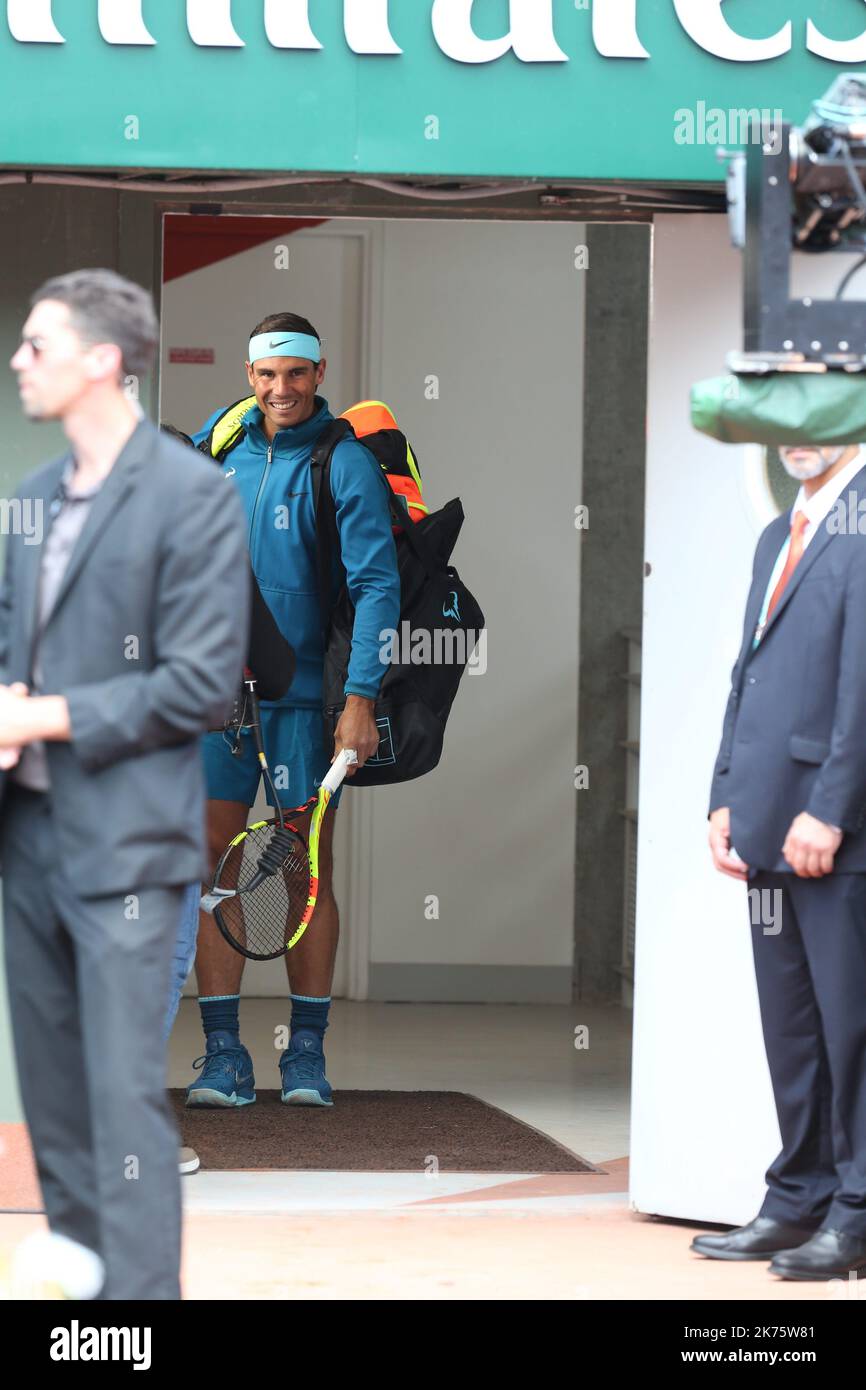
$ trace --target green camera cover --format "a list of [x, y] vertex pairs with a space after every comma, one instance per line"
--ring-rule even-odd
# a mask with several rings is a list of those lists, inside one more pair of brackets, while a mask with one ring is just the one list
[[866, 373], [850, 373], [839, 369], [823, 372], [773, 372], [761, 375], [728, 375], [695, 383], [691, 392], [691, 420], [696, 429], [724, 443], [847, 445], [866, 441]]

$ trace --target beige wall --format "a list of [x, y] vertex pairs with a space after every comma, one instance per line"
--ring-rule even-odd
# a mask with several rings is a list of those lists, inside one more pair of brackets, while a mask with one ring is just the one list
[[[432, 505], [461, 495], [468, 518], [454, 560], [484, 607], [488, 630], [487, 674], [465, 678], [450, 721], [444, 763], [428, 782], [375, 793], [375, 848], [391, 858], [392, 872], [373, 878], [372, 973], [385, 994], [403, 979], [411, 998], [423, 985], [426, 965], [451, 965], [457, 997], [485, 998], [485, 969], [491, 986], [516, 999], [532, 997], [534, 971], [547, 967], [549, 996], [570, 999], [574, 909], [574, 846], [579, 565], [574, 509], [581, 499], [583, 321], [583, 273], [574, 270], [574, 247], [583, 239], [580, 227], [390, 222], [385, 227], [382, 330], [382, 388], [411, 427]], [[424, 899], [439, 896], [439, 922], [424, 920]], [[439, 377], [439, 400], [425, 400], [425, 380]]]

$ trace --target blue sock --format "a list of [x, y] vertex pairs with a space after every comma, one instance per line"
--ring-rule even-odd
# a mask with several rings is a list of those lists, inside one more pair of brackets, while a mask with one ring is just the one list
[[328, 1025], [328, 1015], [331, 1000], [330, 996], [322, 997], [310, 997], [290, 994], [292, 1007], [291, 1016], [291, 1033], [293, 1037], [297, 1031], [311, 1032], [317, 1035], [322, 1043], [325, 1031]]
[[202, 1020], [202, 1024], [206, 1038], [218, 1031], [227, 1031], [238, 1037], [239, 1033], [239, 994], [225, 996], [215, 996], [199, 997], [198, 1001]]

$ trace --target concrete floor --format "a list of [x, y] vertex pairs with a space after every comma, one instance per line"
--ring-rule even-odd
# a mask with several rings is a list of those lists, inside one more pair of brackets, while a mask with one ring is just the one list
[[[494, 1200], [487, 1210], [474, 1193], [465, 1205], [447, 1199], [394, 1211], [324, 1211], [314, 1208], [292, 1213], [188, 1210], [185, 1219], [183, 1285], [186, 1300], [336, 1300], [369, 1301], [526, 1300], [767, 1302], [866, 1301], [866, 1280], [856, 1284], [800, 1284], [776, 1279], [763, 1264], [734, 1264], [704, 1260], [688, 1252], [693, 1228], [634, 1214], [616, 1195], [588, 1197], [569, 1212], [536, 1210], [529, 1192], [506, 1209]], [[13, 1248], [29, 1233], [44, 1226], [42, 1217], [0, 1215], [0, 1298], [8, 1295], [8, 1269]], [[186, 1179], [187, 1193], [198, 1178]]]
[[[749, 1300], [792, 1301], [866, 1298], [866, 1281], [849, 1287], [780, 1282], [761, 1264], [733, 1264], [702, 1260], [687, 1249], [696, 1227], [632, 1213], [627, 1198], [629, 1014], [619, 1008], [360, 1004], [338, 1001], [327, 1041], [328, 1071], [335, 1088], [459, 1089], [479, 1096], [541, 1129], [606, 1171], [574, 1175], [285, 1172], [199, 1173], [185, 1179], [184, 1295], [186, 1299], [295, 1300]], [[6, 1204], [22, 1214], [0, 1215], [0, 1297], [16, 1243], [45, 1221], [20, 1209], [39, 1204], [24, 1134], [0, 1136], [18, 1179], [7, 1186]], [[259, 1086], [276, 1085], [279, 1043], [274, 1031], [287, 1022], [287, 1006], [278, 1000], [249, 1000], [242, 1007], [242, 1036], [252, 1052]], [[172, 1038], [169, 1085], [185, 1085], [191, 1077], [191, 1060], [203, 1050], [196, 1005], [185, 1000]], [[589, 1049], [575, 1050], [575, 1027], [589, 1027]]]

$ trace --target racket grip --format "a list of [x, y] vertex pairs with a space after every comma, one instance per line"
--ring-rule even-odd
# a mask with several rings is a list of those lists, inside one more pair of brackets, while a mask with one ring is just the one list
[[343, 749], [332, 764], [327, 774], [322, 780], [320, 785], [332, 794], [337, 790], [344, 780], [349, 766], [357, 763], [357, 751], [348, 749]]

